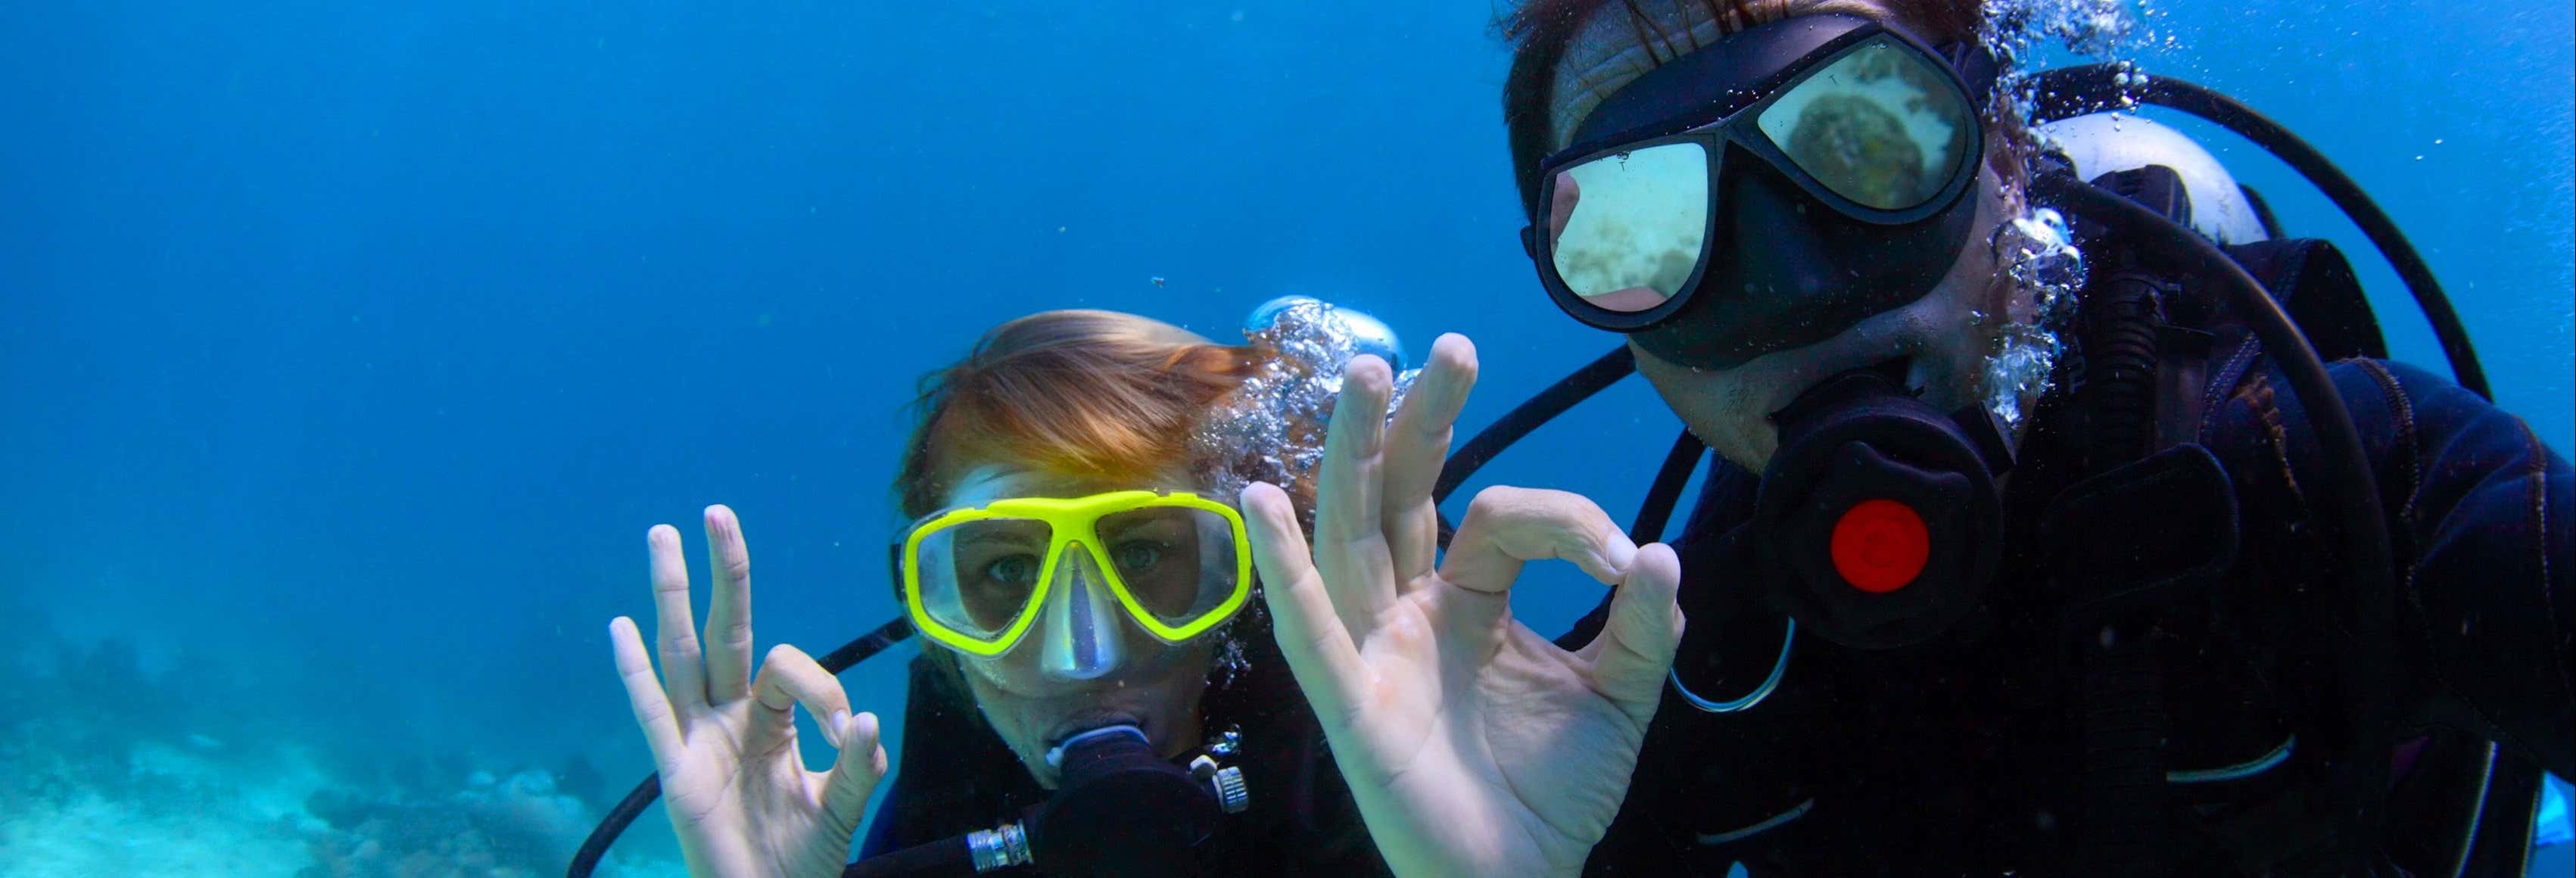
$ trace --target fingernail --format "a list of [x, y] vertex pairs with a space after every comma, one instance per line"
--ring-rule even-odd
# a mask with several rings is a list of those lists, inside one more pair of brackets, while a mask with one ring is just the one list
[[829, 728], [832, 733], [836, 748], [845, 745], [852, 731], [852, 714], [848, 709], [834, 711], [830, 718]]
[[1639, 550], [1637, 546], [1625, 538], [1613, 539], [1605, 548], [1604, 559], [1617, 571], [1623, 575], [1632, 569]]

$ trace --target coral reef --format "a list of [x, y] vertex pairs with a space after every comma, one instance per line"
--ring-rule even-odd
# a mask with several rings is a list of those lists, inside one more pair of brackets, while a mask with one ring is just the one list
[[313, 864], [298, 873], [301, 878], [443, 878], [531, 876], [559, 871], [590, 829], [595, 816], [579, 799], [559, 792], [551, 773], [531, 768], [498, 780], [484, 771], [468, 777], [465, 788], [429, 801], [336, 788], [315, 792], [304, 808], [322, 826], [303, 829]]
[[[19, 636], [0, 646], [0, 816], [0, 858], [12, 876], [190, 873], [288, 875], [316, 878], [500, 878], [560, 873], [613, 794], [599, 770], [577, 756], [550, 766], [487, 768], [497, 760], [428, 748], [398, 735], [347, 733], [366, 718], [340, 716], [308, 696], [313, 691], [202, 653], [181, 649], [156, 662], [123, 639], [76, 642], [52, 632], [39, 613], [18, 615]], [[623, 845], [599, 871], [602, 876], [679, 873], [678, 865]]]

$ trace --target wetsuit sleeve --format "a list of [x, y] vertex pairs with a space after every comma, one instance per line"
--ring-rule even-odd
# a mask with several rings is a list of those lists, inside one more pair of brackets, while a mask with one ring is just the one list
[[2571, 643], [2576, 641], [2576, 588], [2572, 588], [2571, 473], [2568, 459], [2544, 446], [2523, 421], [2447, 380], [2404, 364], [2356, 359], [2335, 364], [2331, 371], [2371, 454], [2399, 565], [2398, 654], [2417, 697], [2484, 727], [2477, 730], [2562, 776], [2576, 774], [2576, 687], [2571, 684]]

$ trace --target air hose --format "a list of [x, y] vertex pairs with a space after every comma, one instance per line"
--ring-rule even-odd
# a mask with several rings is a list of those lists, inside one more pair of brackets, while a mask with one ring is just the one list
[[2317, 149], [2275, 121], [2228, 96], [2189, 81], [2161, 76], [2146, 76], [2123, 84], [2120, 79], [2132, 74], [2124, 65], [2093, 64], [2035, 73], [2034, 124], [2117, 108], [2116, 98], [2125, 94], [2140, 102], [2184, 112], [2220, 126], [2247, 139], [2284, 161], [2319, 189], [2365, 233], [2405, 283], [2433, 329], [2458, 384], [2484, 398], [2493, 397], [2468, 335], [2454, 308], [2425, 261], [2401, 230], [2362, 188]]
[[2344, 846], [2347, 869], [2358, 865], [2378, 826], [2390, 768], [2386, 750], [2394, 711], [2386, 686], [2393, 663], [2389, 638], [2396, 591], [2390, 539], [2367, 453], [2348, 410], [2323, 363], [2278, 303], [2241, 267], [2210, 242], [2172, 220], [2123, 197], [2057, 171], [2033, 179], [2033, 192], [2044, 202], [2064, 208], [2216, 279], [2235, 315], [2247, 322], [2306, 408], [2328, 471], [2336, 475], [2312, 486], [2325, 494], [2343, 542], [2344, 579], [2350, 588], [2341, 627], [2346, 739], [2336, 769], [2337, 840]]

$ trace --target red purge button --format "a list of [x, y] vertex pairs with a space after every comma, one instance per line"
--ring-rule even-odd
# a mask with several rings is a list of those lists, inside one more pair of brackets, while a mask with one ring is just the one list
[[1848, 509], [1835, 524], [1830, 541], [1830, 554], [1836, 571], [1854, 587], [1869, 593], [1886, 593], [1900, 589], [1914, 581], [1928, 563], [1930, 550], [1928, 529], [1918, 513], [1904, 504], [1886, 499], [1868, 499]]

